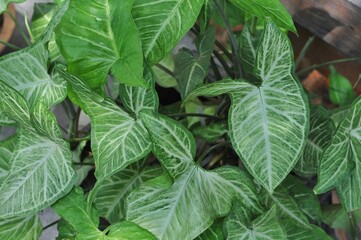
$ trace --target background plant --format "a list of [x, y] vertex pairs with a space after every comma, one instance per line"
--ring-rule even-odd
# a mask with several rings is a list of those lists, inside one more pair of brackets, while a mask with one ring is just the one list
[[[30, 30], [33, 42], [29, 47], [0, 58], [0, 126], [16, 126], [16, 134], [0, 142], [0, 236], [6, 239], [37, 239], [42, 231], [38, 212], [51, 206], [61, 218], [58, 225], [60, 239], [265, 239], [331, 239], [324, 230], [326, 226], [346, 229], [351, 237], [357, 238], [361, 204], [360, 176], [361, 136], [361, 99], [357, 98], [348, 81], [331, 67], [331, 100], [342, 107], [333, 111], [311, 104], [295, 72], [292, 48], [285, 32], [296, 30], [291, 17], [278, 1], [238, 1], [181, 0], [163, 1], [141, 0], [66, 0], [37, 6]], [[230, 44], [226, 48], [216, 40], [213, 21], [220, 22], [228, 31]], [[65, 109], [69, 123], [68, 130], [60, 128], [51, 109], [58, 104]], [[188, 32], [196, 36], [193, 50], [182, 48], [175, 54], [171, 51]], [[162, 94], [160, 86], [174, 88], [179, 92], [179, 101], [171, 102]], [[79, 129], [79, 120], [82, 110], [90, 117], [90, 128]], [[337, 189], [342, 205], [330, 205], [329, 196], [332, 189]], [[245, 24], [240, 35], [231, 31], [233, 23]], [[9, 1], [1, 1], [1, 10]]]

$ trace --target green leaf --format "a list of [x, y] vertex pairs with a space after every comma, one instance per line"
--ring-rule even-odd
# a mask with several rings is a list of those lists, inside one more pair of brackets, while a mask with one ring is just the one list
[[329, 118], [328, 113], [322, 106], [315, 106], [311, 108], [310, 125], [310, 130], [308, 136], [307, 142], [302, 155], [301, 156], [294, 169], [296, 173], [302, 176], [309, 177], [317, 174], [317, 172], [322, 155], [325, 149], [329, 144], [331, 140], [335, 127], [331, 119]]
[[13, 136], [0, 142], [0, 187], [3, 182], [4, 178], [8, 175], [8, 171], [10, 170], [11, 162], [11, 158], [13, 151], [14, 151], [17, 140], [17, 136], [15, 135]]
[[189, 30], [194, 25], [205, 0], [192, 0], [194, 1], [184, 0], [154, 1], [152, 0], [135, 0], [132, 12], [134, 19], [139, 31], [143, 46], [143, 51], [146, 58], [151, 65], [158, 63], [161, 60], [170, 52]]
[[52, 207], [61, 218], [65, 220], [71, 225], [73, 226], [78, 233], [77, 235], [77, 239], [103, 239], [104, 235], [98, 228], [99, 220], [97, 211], [93, 208], [91, 206], [89, 207], [83, 194], [83, 190], [81, 188], [75, 187], [70, 193], [61, 199], [56, 203]]
[[209, 228], [196, 238], [194, 239], [197, 240], [223, 240], [225, 239], [223, 231], [223, 219], [216, 219], [212, 225]]
[[6, 10], [9, 3], [21, 3], [26, 1], [24, 0], [0, 0], [0, 14], [1, 14]]
[[252, 36], [249, 24], [246, 24], [243, 29], [239, 38], [240, 49], [241, 59], [242, 64], [245, 74], [246, 78], [251, 80], [255, 80], [257, 81], [254, 71], [257, 55], [257, 50], [259, 39], [260, 36]]
[[165, 88], [177, 87], [178, 86], [177, 82], [173, 73], [175, 68], [174, 63], [173, 55], [170, 53], [171, 54], [167, 54], [165, 58], [163, 59], [157, 64], [152, 67], [152, 69], [154, 73], [154, 77], [157, 84]]
[[279, 212], [278, 214], [280, 214], [290, 219], [300, 225], [307, 228], [309, 227], [309, 222], [307, 218], [300, 208], [300, 207], [292, 197], [291, 197], [286, 188], [281, 185], [274, 191], [272, 195], [268, 194], [266, 197], [266, 205], [270, 207], [271, 206], [276, 205]]
[[255, 186], [245, 173], [234, 167], [224, 167], [211, 171], [207, 171], [195, 164], [193, 160], [195, 153], [195, 142], [190, 132], [178, 122], [163, 116], [147, 111], [141, 111], [141, 117], [150, 134], [153, 144], [153, 152], [174, 180], [173, 184], [169, 176], [165, 175], [144, 183], [139, 189], [134, 191], [127, 200], [127, 219], [136, 223], [152, 232], [158, 239], [192, 239], [196, 237], [208, 228], [215, 218], [224, 216], [230, 211], [232, 200], [239, 197], [247, 207], [262, 211], [255, 192]]
[[147, 109], [156, 111], [159, 106], [159, 101], [157, 93], [155, 89], [155, 85], [153, 75], [151, 69], [147, 67], [144, 72], [144, 78], [148, 84], [146, 88], [139, 87], [135, 87], [127, 86], [123, 84], [120, 85], [120, 89], [119, 96], [125, 108], [129, 111], [135, 113], [137, 117], [139, 113], [142, 109]]
[[87, 141], [81, 141], [83, 142], [79, 142], [79, 144], [75, 150], [73, 150], [73, 157], [72, 161], [73, 163], [77, 163], [78, 165], [73, 164], [73, 168], [76, 172], [77, 178], [75, 185], [78, 186], [82, 184], [82, 183], [86, 178], [90, 170], [94, 168], [92, 165], [87, 165], [94, 163], [94, 159], [92, 157], [88, 156], [83, 159], [81, 157], [82, 153]]
[[212, 2], [210, 1], [212, 0], [205, 0], [204, 3], [204, 4], [198, 17], [199, 24], [201, 32], [205, 32], [208, 29], [209, 25], [210, 22], [214, 14], [215, 10]]
[[323, 229], [312, 224], [310, 224], [310, 228], [303, 228], [296, 224], [295, 224], [287, 219], [284, 219], [281, 223], [287, 234], [287, 239], [292, 240], [296, 239], [299, 240], [311, 240], [318, 239], [327, 240], [331, 240], [334, 238], [332, 238], [325, 233]]
[[25, 99], [29, 104], [30, 107], [34, 106], [40, 99], [44, 100], [49, 108], [62, 101], [65, 99], [67, 89], [66, 82], [55, 72], [49, 74], [47, 65], [48, 59], [48, 53], [43, 44], [41, 42], [22, 50], [12, 53], [0, 58], [0, 79], [18, 91]]
[[84, 81], [93, 89], [101, 87], [105, 83], [109, 70], [122, 83], [129, 85], [136, 86], [144, 85], [143, 72], [143, 57], [139, 35], [131, 14], [131, 9], [133, 4], [133, 0], [95, 0], [90, 2], [86, 0], [78, 0], [76, 1], [71, 1], [68, 10], [65, 14], [56, 30], [56, 40], [62, 54], [68, 62], [68, 70], [79, 77]]
[[42, 225], [38, 214], [34, 215], [30, 215], [26, 217], [21, 217], [4, 219], [0, 219], [0, 238], [3, 240], [12, 240], [21, 239], [34, 240], [39, 239], [42, 231]]
[[250, 13], [256, 16], [264, 19], [268, 17], [272, 18], [273, 21], [280, 27], [290, 30], [295, 33], [297, 33], [297, 31], [292, 20], [291, 15], [287, 11], [279, 0], [271, 0], [273, 1], [265, 0], [229, 0], [232, 4], [246, 12]]
[[320, 203], [317, 197], [310, 188], [306, 187], [299, 179], [291, 175], [289, 175], [282, 184], [282, 185], [286, 187], [288, 191], [297, 204], [301, 210], [303, 212], [311, 219], [317, 222], [321, 222], [322, 213]]
[[158, 176], [162, 173], [162, 169], [159, 167], [153, 167], [145, 166], [145, 161], [138, 161], [108, 178], [99, 184], [95, 190], [95, 197], [94, 202], [96, 206], [99, 210], [100, 216], [105, 217], [109, 222], [113, 223], [122, 220], [125, 216], [125, 208], [124, 204], [126, 199], [132, 191], [141, 185], [142, 183]]
[[156, 240], [156, 238], [148, 231], [131, 222], [123, 222], [112, 225], [109, 229], [108, 239], [111, 240]]
[[61, 134], [54, 117], [47, 109], [43, 102], [39, 102], [34, 108], [33, 113], [36, 113], [36, 118], [31, 119], [32, 123], [37, 126], [24, 125], [20, 126], [17, 133], [18, 139], [16, 147], [10, 160], [12, 163], [9, 173], [0, 188], [0, 217], [5, 218], [19, 216], [34, 213], [49, 206], [70, 191], [73, 185], [76, 177], [71, 166], [71, 161], [72, 157], [69, 149], [69, 145], [63, 140]]
[[82, 109], [89, 115], [92, 127], [91, 132], [91, 147], [96, 167], [95, 174], [99, 182], [127, 166], [131, 163], [136, 161], [147, 155], [151, 151], [151, 146], [147, 132], [140, 119], [135, 119], [116, 105], [111, 99], [103, 99], [89, 89], [87, 85], [79, 79], [65, 71], [59, 70], [61, 74], [70, 84], [76, 95], [76, 103], [79, 103]]
[[336, 69], [332, 66], [328, 69], [330, 69], [330, 73], [329, 80], [330, 78], [329, 94], [330, 100], [335, 104], [343, 105], [352, 102], [356, 97], [356, 95], [353, 89], [353, 87], [349, 80], [345, 77], [336, 71]]
[[64, 220], [65, 219], [60, 219], [58, 223], [57, 222], [58, 235], [57, 240], [76, 240], [76, 236], [78, 233], [71, 224]]
[[253, 220], [250, 213], [240, 205], [236, 204], [232, 211], [225, 221], [225, 228], [227, 232], [227, 240], [244, 240], [248, 239], [253, 240], [267, 240], [265, 239], [273, 240], [271, 239], [277, 240], [286, 239], [286, 237], [282, 227], [278, 221], [277, 216], [276, 207], [272, 207], [270, 210]]
[[196, 96], [216, 96], [227, 92], [231, 97], [232, 104], [229, 113], [229, 135], [235, 150], [249, 171], [256, 180], [271, 193], [283, 180], [293, 168], [300, 156], [306, 143], [309, 126], [309, 113], [308, 104], [303, 89], [292, 74], [293, 60], [292, 48], [286, 35], [279, 30], [275, 24], [268, 20], [258, 48], [256, 63], [255, 74], [262, 82], [259, 87], [243, 81], [224, 80], [197, 88], [190, 94], [189, 98]]
[[227, 121], [222, 121], [220, 122], [214, 123], [209, 125], [201, 126], [197, 127], [192, 130], [193, 135], [200, 138], [208, 142], [213, 142], [217, 140], [227, 133], [228, 131]]
[[361, 98], [357, 98], [353, 103], [350, 110], [333, 135], [330, 145], [326, 148], [322, 157], [318, 173], [318, 182], [314, 189], [317, 194], [325, 192], [337, 186], [343, 204], [347, 211], [350, 211], [361, 207], [361, 192], [359, 188], [361, 185], [360, 179], [361, 170], [360, 172], [361, 162], [360, 156], [361, 140], [361, 122], [359, 121], [361, 118]]
[[182, 99], [185, 99], [186, 96], [199, 85], [203, 83], [206, 76], [207, 76], [210, 63], [210, 59], [212, 54], [215, 40], [215, 27], [210, 27], [203, 35], [199, 36], [198, 51], [196, 56], [189, 50], [184, 48], [179, 51], [174, 57], [175, 63], [175, 71], [174, 73], [178, 83]]

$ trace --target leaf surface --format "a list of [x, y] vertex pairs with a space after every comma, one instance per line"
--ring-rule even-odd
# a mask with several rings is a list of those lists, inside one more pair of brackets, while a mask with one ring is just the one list
[[21, 239], [36, 240], [40, 237], [42, 230], [42, 225], [39, 217], [36, 213], [36, 215], [30, 215], [26, 217], [20, 217], [5, 219], [0, 219], [0, 238], [3, 240], [10, 240]]
[[197, 240], [223, 240], [225, 239], [223, 231], [223, 219], [216, 219], [213, 224], [209, 228], [196, 238], [194, 239]]
[[311, 228], [309, 229], [303, 228], [296, 224], [286, 219], [282, 221], [282, 225], [286, 231], [287, 233], [287, 239], [308, 240], [320, 239], [325, 240], [331, 240], [332, 238], [326, 234], [322, 228], [315, 226], [317, 225], [310, 224]]

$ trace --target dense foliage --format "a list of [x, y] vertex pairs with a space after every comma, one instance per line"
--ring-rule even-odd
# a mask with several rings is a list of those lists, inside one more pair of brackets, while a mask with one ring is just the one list
[[[356, 97], [349, 82], [332, 67], [330, 100], [343, 107], [332, 111], [311, 103], [295, 72], [293, 51], [286, 31], [297, 32], [292, 19], [278, 0], [227, 0], [65, 0], [36, 6], [30, 30], [33, 43], [28, 47], [0, 58], [0, 126], [16, 126], [16, 134], [0, 142], [0, 239], [38, 239], [43, 230], [37, 213], [50, 206], [61, 218], [58, 223], [59, 239], [172, 239], [332, 239], [324, 230], [326, 226], [345, 229], [351, 236], [356, 237], [361, 202], [361, 99]], [[226, 48], [215, 39], [215, 23], [228, 30], [230, 44]], [[55, 106], [62, 106], [65, 111], [67, 126], [60, 127], [52, 111]], [[195, 37], [194, 48], [173, 50], [186, 34]], [[80, 129], [79, 121], [82, 111], [90, 117], [90, 125]], [[331, 204], [329, 192], [336, 189], [342, 205]], [[232, 32], [232, 25], [244, 24], [241, 33]], [[1, 0], [0, 10], [4, 11], [9, 0]], [[166, 87], [170, 93], [165, 95], [161, 93]], [[346, 86], [343, 92], [334, 90]]]

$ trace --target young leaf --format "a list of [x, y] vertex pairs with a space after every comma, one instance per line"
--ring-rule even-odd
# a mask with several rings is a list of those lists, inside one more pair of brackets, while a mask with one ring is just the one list
[[329, 80], [330, 78], [329, 94], [330, 100], [335, 104], [343, 105], [352, 102], [356, 97], [353, 87], [349, 80], [345, 77], [336, 71], [336, 70], [332, 65], [330, 68], [330, 73]]
[[199, 37], [198, 50], [196, 57], [190, 50], [186, 49], [181, 49], [175, 56], [175, 64], [176, 68], [174, 73], [177, 80], [179, 86], [182, 99], [185, 99], [186, 96], [199, 85], [203, 83], [206, 76], [207, 76], [210, 63], [210, 59], [213, 52], [214, 43], [215, 39], [215, 28], [210, 26], [204, 34]]
[[91, 134], [91, 147], [93, 152], [96, 169], [95, 174], [99, 182], [111, 175], [124, 168], [131, 163], [140, 159], [150, 152], [151, 146], [147, 132], [140, 119], [136, 120], [127, 113], [117, 106], [114, 102], [109, 99], [102, 100], [102, 98], [90, 90], [86, 84], [74, 76], [64, 71], [60, 70], [61, 74], [70, 84], [74, 92], [76, 98], [76, 102], [80, 104], [81, 108], [89, 115], [92, 127]]
[[310, 124], [310, 130], [308, 136], [307, 142], [304, 150], [294, 169], [296, 173], [302, 176], [309, 177], [317, 174], [317, 172], [321, 158], [325, 148], [329, 145], [333, 133], [335, 128], [333, 123], [331, 119], [329, 118], [328, 113], [322, 106], [315, 106], [311, 109]]
[[236, 6], [244, 11], [252, 14], [256, 16], [261, 18], [265, 18], [270, 17], [278, 26], [286, 29], [296, 33], [297, 31], [292, 20], [291, 15], [287, 11], [279, 0], [271, 0], [273, 1], [265, 0], [230, 0], [230, 2]]
[[229, 135], [235, 150], [255, 179], [271, 193], [289, 173], [296, 163], [305, 145], [309, 127], [309, 112], [307, 100], [303, 90], [299, 83], [292, 75], [293, 59], [292, 49], [286, 35], [279, 30], [275, 24], [267, 19], [264, 33], [260, 40], [256, 59], [255, 76], [263, 81], [259, 87], [243, 81], [224, 80], [197, 88], [190, 94], [189, 98], [196, 96], [214, 96], [225, 93], [230, 94], [232, 103], [229, 114]]
[[232, 211], [225, 221], [225, 227], [227, 234], [227, 239], [230, 240], [251, 240], [262, 239], [277, 240], [286, 239], [286, 235], [277, 219], [276, 207], [272, 207], [269, 211], [263, 214], [254, 220], [252, 220], [250, 213], [240, 205], [235, 205]]
[[143, 45], [144, 56], [152, 66], [160, 61], [170, 52], [189, 30], [194, 25], [205, 0], [174, 0], [164, 1], [142, 0], [135, 0], [132, 12], [135, 22], [138, 28]]
[[228, 132], [228, 128], [226, 120], [221, 122], [219, 122], [204, 126], [200, 126], [193, 129], [192, 132], [195, 136], [200, 138], [204, 140], [204, 141], [211, 142], [218, 140], [220, 138]]
[[332, 240], [332, 238], [325, 233], [321, 228], [316, 226], [312, 224], [308, 225], [312, 228], [305, 228], [301, 227], [298, 225], [287, 219], [284, 219], [281, 223], [283, 227], [286, 231], [287, 237], [287, 239], [294, 240], [292, 239], [303, 240], [312, 240], [317, 239], [328, 240]]
[[71, 165], [72, 156], [67, 143], [63, 140], [53, 115], [47, 111], [43, 102], [39, 102], [34, 108], [37, 118], [31, 120], [37, 126], [24, 125], [20, 125], [18, 132], [18, 141], [11, 159], [12, 164], [9, 173], [0, 188], [0, 217], [2, 218], [19, 216], [34, 213], [50, 205], [70, 191], [75, 182], [75, 175]]
[[82, 79], [93, 89], [98, 88], [104, 84], [109, 71], [122, 83], [129, 85], [136, 86], [144, 85], [143, 72], [143, 57], [139, 35], [131, 14], [131, 9], [133, 4], [133, 0], [95, 0], [93, 1], [81, 0], [70, 1], [69, 9], [65, 14], [56, 30], [56, 40], [62, 54], [68, 62], [68, 70]]
[[216, 219], [213, 224], [209, 228], [196, 238], [194, 239], [197, 240], [224, 240], [225, 238], [223, 231], [223, 219]]
[[98, 184], [95, 190], [95, 197], [94, 202], [101, 216], [105, 217], [109, 222], [113, 223], [122, 220], [125, 216], [125, 209], [124, 205], [126, 199], [132, 191], [138, 187], [144, 182], [154, 178], [158, 176], [162, 173], [162, 168], [158, 167], [152, 167], [144, 166], [145, 161], [139, 161], [135, 163], [130, 165], [126, 168], [120, 171]]
[[3, 240], [27, 239], [32, 240], [39, 239], [42, 231], [42, 225], [38, 214], [34, 215], [30, 215], [25, 217], [21, 217], [4, 219], [0, 219], [0, 238]]
[[318, 173], [318, 182], [314, 189], [315, 193], [323, 193], [337, 186], [339, 187], [342, 202], [347, 211], [350, 211], [355, 209], [361, 207], [361, 197], [358, 196], [361, 192], [359, 188], [361, 184], [359, 175], [361, 174], [360, 168], [361, 166], [361, 162], [359, 149], [361, 148], [361, 131], [360, 133], [361, 125], [361, 98], [357, 98], [353, 103], [351, 109], [346, 116], [337, 129], [332, 138], [331, 143], [326, 149], [322, 157]]

